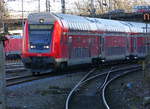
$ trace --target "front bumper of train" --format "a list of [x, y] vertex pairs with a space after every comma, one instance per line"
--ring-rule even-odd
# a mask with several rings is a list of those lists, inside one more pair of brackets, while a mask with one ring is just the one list
[[33, 69], [44, 69], [53, 68], [55, 64], [55, 59], [52, 57], [38, 57], [32, 56], [34, 57], [30, 56], [32, 57], [24, 57], [22, 58], [22, 62], [23, 62], [26, 68]]

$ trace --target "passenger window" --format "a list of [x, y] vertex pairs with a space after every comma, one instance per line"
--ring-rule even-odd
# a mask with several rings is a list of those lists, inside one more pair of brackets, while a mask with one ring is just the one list
[[136, 45], [137, 42], [137, 39], [135, 37], [134, 40], [134, 49], [138, 48], [137, 47], [137, 43]]
[[72, 43], [72, 36], [69, 36], [68, 39], [68, 43]]

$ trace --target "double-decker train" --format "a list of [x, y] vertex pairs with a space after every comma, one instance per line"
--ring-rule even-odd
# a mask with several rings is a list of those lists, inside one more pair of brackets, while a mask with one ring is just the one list
[[134, 6], [132, 10], [132, 12], [141, 13], [150, 12], [150, 6], [148, 5], [143, 6], [145, 5], [136, 5], [138, 6]]
[[24, 64], [27, 68], [31, 69], [33, 73], [43, 71], [47, 71], [51, 69], [58, 68], [62, 69], [68, 66], [89, 63], [98, 64], [101, 62], [107, 62], [121, 60], [125, 60], [143, 58], [147, 55], [147, 36], [150, 36], [149, 30], [146, 34], [146, 26], [144, 23], [128, 22], [123, 21], [111, 20], [96, 18], [83, 17], [74, 15], [63, 14], [41, 13], [34, 13], [29, 15], [24, 28], [23, 46], [22, 51], [22, 59]]

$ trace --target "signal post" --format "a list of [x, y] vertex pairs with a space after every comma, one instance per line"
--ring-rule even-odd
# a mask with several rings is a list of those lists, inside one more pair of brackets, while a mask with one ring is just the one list
[[144, 13], [143, 15], [143, 19], [146, 24], [145, 30], [146, 38], [147, 38], [146, 41], [146, 50], [147, 48], [146, 52], [147, 50], [147, 55], [145, 61], [142, 62], [143, 70], [144, 74], [144, 78], [147, 80], [149, 80], [150, 78], [150, 70], [149, 66], [150, 62], [150, 46], [149, 48], [150, 44], [150, 36], [147, 36], [150, 34], [148, 34], [150, 31], [150, 27], [148, 27], [148, 23], [150, 22], [150, 13]]
[[2, 35], [0, 32], [0, 109], [6, 109], [6, 104], [5, 89], [6, 85], [5, 78], [5, 70], [4, 66], [5, 68], [4, 64], [5, 66], [5, 60], [4, 53], [3, 49], [4, 51], [3, 47], [3, 43], [4, 39], [5, 39], [3, 35], [5, 34]]

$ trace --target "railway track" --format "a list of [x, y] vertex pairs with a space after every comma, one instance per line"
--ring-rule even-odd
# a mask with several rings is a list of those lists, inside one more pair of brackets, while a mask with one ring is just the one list
[[8, 87], [9, 86], [16, 85], [21, 83], [30, 81], [34, 80], [34, 77], [31, 75], [27, 75], [25, 76], [20, 76], [8, 78], [6, 78], [6, 86]]
[[35, 80], [37, 80], [49, 77], [54, 76], [50, 74], [42, 74], [44, 75], [36, 76], [30, 75], [18, 76], [14, 77], [6, 78], [6, 84], [7, 88], [9, 86], [11, 86], [23, 83], [28, 82]]
[[122, 72], [122, 74], [119, 74], [113, 77], [105, 83], [102, 89], [102, 97], [104, 105], [106, 108], [106, 109], [110, 109], [111, 106], [109, 105], [107, 99], [106, 101], [107, 93], [106, 95], [106, 90], [109, 84], [113, 82], [115, 80], [128, 74], [139, 70], [142, 68], [136, 68], [138, 69], [133, 69]]
[[99, 93], [102, 93], [102, 99], [104, 104], [107, 109], [110, 109], [110, 107], [107, 102], [106, 97], [107, 95], [105, 93], [107, 86], [114, 80], [129, 73], [134, 72], [140, 69], [141, 69], [139, 65], [133, 65], [131, 66], [119, 68], [117, 67], [113, 67], [108, 71], [102, 73], [96, 74], [93, 73], [97, 70], [95, 69], [93, 69], [84, 76], [75, 86], [70, 92], [68, 95], [67, 99], [66, 100], [65, 109], [70, 109], [71, 105], [72, 105], [71, 102], [75, 96], [74, 97], [72, 96], [76, 94], [75, 93], [79, 91], [79, 89], [77, 89], [86, 83], [92, 80], [94, 80], [98, 78], [102, 78], [102, 77], [104, 78], [103, 83], [102, 82], [96, 90], [98, 90]]
[[10, 63], [5, 65], [6, 72], [11, 72], [22, 71], [26, 70], [23, 64], [21, 63]]
[[7, 66], [12, 66], [23, 65], [23, 63], [19, 62], [16, 63], [12, 62], [13, 63], [8, 63], [4, 65]]
[[6, 73], [10, 72], [23, 71], [28, 70], [23, 67], [18, 67], [20, 68], [10, 68], [6, 69]]
[[[31, 81], [36, 80], [43, 79], [44, 78], [51, 77], [59, 75], [58, 73], [47, 73], [36, 76], [32, 75], [31, 76], [29, 72], [28, 76], [27, 74], [23, 76], [22, 75], [18, 76], [13, 76], [15, 77], [11, 76], [6, 78], [6, 86], [10, 86], [19, 84]], [[17, 72], [17, 69], [16, 70]]]
[[19, 67], [23, 67], [25, 66], [21, 63], [9, 63], [11, 64], [7, 64], [6, 63], [5, 68], [15, 68]]

